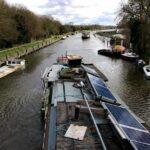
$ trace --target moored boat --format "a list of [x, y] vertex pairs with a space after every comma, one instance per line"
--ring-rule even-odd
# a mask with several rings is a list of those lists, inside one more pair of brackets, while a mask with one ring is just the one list
[[90, 32], [83, 32], [82, 35], [82, 39], [89, 39], [90, 37]]
[[[78, 56], [74, 56], [74, 61], [67, 56], [65, 56], [62, 62], [55, 63], [51, 66], [46, 69], [42, 77], [44, 85], [44, 108], [43, 108], [45, 115], [45, 131], [44, 136], [43, 149], [47, 150], [58, 149], [97, 149], [99, 150], [104, 149], [121, 150], [130, 149], [141, 150], [142, 148], [146, 149], [150, 149], [150, 134], [148, 130], [141, 124], [141, 120], [134, 114], [130, 110], [111, 90], [107, 85], [105, 77], [100, 70], [98, 70], [96, 66], [92, 64], [86, 64], [82, 62], [82, 57]], [[75, 64], [70, 66], [70, 61]]]
[[136, 61], [139, 57], [140, 56], [132, 52], [126, 52], [121, 54], [122, 59], [132, 61]]
[[143, 70], [145, 74], [145, 77], [148, 79], [150, 79], [150, 65], [147, 65], [143, 67]]
[[113, 47], [108, 48], [110, 49], [102, 49], [98, 50], [98, 54], [99, 54], [111, 57], [120, 58], [122, 53], [125, 52], [125, 47], [124, 47], [120, 45], [116, 45]]
[[108, 56], [112, 57], [113, 53], [112, 50], [108, 49], [100, 49], [99, 51], [98, 49], [98, 54], [105, 55], [103, 56]]
[[114, 50], [108, 49], [100, 49], [99, 51], [98, 49], [98, 54], [100, 54], [106, 56], [118, 58], [120, 58], [121, 54], [122, 53]]
[[1, 67], [0, 68], [0, 78], [7, 76], [7, 75], [16, 71], [17, 71], [17, 70], [22, 68], [23, 70], [25, 67], [25, 60], [17, 59], [11, 59], [13, 60], [8, 60], [6, 61], [6, 65]]

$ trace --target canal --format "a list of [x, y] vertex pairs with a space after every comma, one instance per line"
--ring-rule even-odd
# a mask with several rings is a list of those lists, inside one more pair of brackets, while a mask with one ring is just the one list
[[65, 54], [66, 51], [71, 54], [77, 54], [83, 56], [85, 60], [91, 63], [95, 63], [103, 72], [107, 76], [109, 80], [108, 84], [111, 89], [127, 104], [130, 108], [150, 126], [150, 81], [146, 80], [142, 72], [137, 69], [133, 63], [121, 60], [122, 59], [113, 59], [103, 56], [98, 55], [97, 52], [98, 49], [104, 48], [104, 43], [100, 40], [92, 35], [90, 39], [82, 41], [80, 33], [70, 37], [65, 40], [60, 41], [54, 44], [35, 53], [25, 57], [26, 61], [26, 70], [16, 72], [0, 80], [0, 150], [40, 150], [42, 145], [43, 126], [41, 122], [40, 112], [42, 97], [42, 88], [41, 75], [46, 67], [52, 65], [53, 62], [55, 62], [56, 58], [62, 54]]

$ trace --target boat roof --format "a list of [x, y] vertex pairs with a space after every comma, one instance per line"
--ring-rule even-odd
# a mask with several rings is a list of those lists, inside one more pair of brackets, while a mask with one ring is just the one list
[[[100, 149], [102, 149], [102, 143], [101, 143], [93, 124], [89, 118], [90, 117], [85, 102], [83, 95], [83, 91], [79, 88], [76, 88], [73, 86], [75, 82], [63, 80], [64, 81], [60, 80], [54, 83], [52, 87], [52, 95], [51, 106], [49, 110], [49, 122], [47, 125], [49, 129], [46, 136], [45, 145], [45, 149], [87, 149], [89, 148], [93, 150]], [[103, 127], [102, 132], [103, 137], [105, 134], [105, 143], [106, 143], [108, 147], [112, 147], [112, 149], [117, 150], [118, 150], [122, 149], [119, 142], [117, 143], [116, 144], [116, 140], [117, 136], [113, 133], [109, 124], [107, 124], [107, 120], [102, 117], [99, 117], [100, 113], [104, 114], [103, 113], [103, 110], [98, 110], [98, 112], [96, 112], [99, 107], [101, 103], [97, 102], [98, 107], [94, 101], [91, 96], [88, 100], [90, 104], [90, 106], [94, 109], [96, 113], [94, 113], [96, 122], [99, 126], [99, 130]], [[83, 140], [73, 140], [75, 139], [65, 137], [65, 135], [70, 125], [72, 125], [82, 127], [86, 127], [87, 129], [84, 137]], [[79, 115], [77, 119], [75, 119], [75, 115]], [[79, 108], [79, 114], [77, 112]], [[108, 132], [109, 130], [109, 134], [107, 137]]]
[[10, 59], [6, 60], [7, 62], [10, 61], [26, 61], [23, 59]]
[[[117, 150], [126, 149], [131, 149], [141, 150], [142, 147], [150, 149], [150, 135], [148, 130], [144, 127], [136, 116], [126, 107], [118, 101], [118, 99], [107, 86], [104, 79], [100, 76], [96, 69], [90, 65], [85, 64], [75, 69], [67, 67], [62, 65], [55, 64], [51, 67], [47, 68], [43, 76], [49, 75], [48, 82], [52, 83], [49, 88], [51, 94], [50, 101], [48, 117], [45, 139], [44, 144], [45, 149], [97, 149], [101, 149], [105, 148]], [[66, 133], [71, 125], [80, 127], [82, 126], [87, 128], [83, 140], [76, 140], [72, 138], [66, 137]], [[61, 79], [60, 72], [67, 68], [74, 76], [70, 74], [71, 78], [66, 77]]]
[[72, 60], [81, 59], [83, 58], [81, 56], [73, 55], [67, 55], [68, 60]]
[[134, 149], [141, 150], [146, 148], [147, 150], [150, 149], [150, 134], [148, 130], [140, 123], [128, 109], [122, 106], [118, 106], [106, 103], [103, 103], [103, 107], [108, 111], [108, 114], [109, 118], [117, 130], [120, 135], [122, 139], [126, 139], [129, 140]]

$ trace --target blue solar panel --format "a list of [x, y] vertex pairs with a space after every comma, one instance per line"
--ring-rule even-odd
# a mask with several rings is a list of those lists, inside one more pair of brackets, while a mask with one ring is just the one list
[[138, 122], [135, 118], [126, 108], [122, 108], [122, 107], [109, 104], [105, 103], [106, 108], [109, 110], [110, 114], [114, 117], [117, 122], [119, 126], [124, 132], [127, 137], [127, 139], [129, 139], [134, 147], [136, 147], [137, 150], [150, 150], [150, 133], [146, 130], [142, 124]]
[[144, 143], [150, 144], [150, 134], [147, 132], [145, 132], [137, 130], [124, 127], [122, 127], [122, 128], [126, 134], [129, 138], [131, 140], [139, 142]]
[[112, 101], [113, 102], [117, 101], [116, 100], [115, 98], [109, 90], [108, 88], [101, 86], [100, 86], [96, 84], [95, 83], [94, 87], [96, 91], [97, 95], [98, 96], [102, 96], [103, 99], [103, 97]]
[[87, 75], [92, 85], [98, 84], [102, 86], [105, 86], [106, 88], [106, 86], [103, 80], [102, 79], [91, 74], [87, 73]]
[[105, 100], [103, 98], [105, 98], [106, 101], [106, 99], [112, 101], [110, 102], [115, 102], [116, 100], [116, 99], [110, 91], [106, 86], [106, 85], [102, 79], [91, 74], [87, 74], [88, 77], [90, 81], [91, 85], [92, 83], [92, 87], [93, 87], [96, 94], [96, 96], [102, 97], [103, 100]]
[[133, 143], [136, 147], [138, 150], [150, 150], [150, 145], [146, 144], [133, 141]]
[[121, 108], [123, 107], [116, 106], [109, 104], [105, 104], [108, 109], [114, 117], [118, 123], [124, 125], [140, 129], [145, 130], [145, 129], [135, 118], [126, 108]]

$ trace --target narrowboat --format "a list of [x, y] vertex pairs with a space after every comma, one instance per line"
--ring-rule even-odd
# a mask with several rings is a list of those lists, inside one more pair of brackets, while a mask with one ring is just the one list
[[143, 121], [134, 114], [117, 95], [113, 93], [111, 89], [107, 85], [108, 78], [93, 64], [84, 63], [80, 56], [74, 56], [74, 61], [67, 58], [72, 58], [72, 56], [68, 56], [63, 59], [56, 59], [60, 61], [55, 63], [51, 66], [47, 67], [42, 77], [43, 84], [44, 90], [44, 100], [42, 109], [45, 123], [44, 131], [43, 148], [45, 150], [63, 150], [61, 149], [70, 150], [84, 150], [82, 149], [91, 150], [150, 150], [150, 134]]

